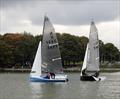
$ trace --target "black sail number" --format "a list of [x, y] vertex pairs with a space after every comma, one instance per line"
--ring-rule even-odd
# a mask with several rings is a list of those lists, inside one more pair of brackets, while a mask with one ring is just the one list
[[50, 40], [47, 40], [46, 42], [48, 46], [48, 49], [52, 49], [58, 47], [58, 45], [57, 41], [54, 37], [52, 32], [50, 32]]

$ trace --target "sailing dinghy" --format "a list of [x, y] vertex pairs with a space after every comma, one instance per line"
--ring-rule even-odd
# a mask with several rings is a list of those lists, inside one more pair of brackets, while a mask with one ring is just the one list
[[102, 80], [103, 77], [99, 77], [99, 70], [100, 72], [99, 63], [99, 45], [98, 32], [94, 22], [92, 20], [91, 24], [89, 38], [89, 42], [88, 42], [86, 50], [84, 59], [82, 69], [81, 68], [80, 80], [85, 81], [98, 81]]
[[[64, 74], [63, 71], [62, 65], [60, 52], [59, 49], [58, 41], [56, 36], [55, 31], [48, 17], [46, 15], [44, 18], [43, 31], [43, 35], [42, 42], [39, 42], [39, 44], [35, 58], [32, 68], [30, 75], [30, 81], [35, 82], [64, 82], [68, 81], [67, 75]], [[43, 70], [44, 72], [44, 73], [42, 72]]]

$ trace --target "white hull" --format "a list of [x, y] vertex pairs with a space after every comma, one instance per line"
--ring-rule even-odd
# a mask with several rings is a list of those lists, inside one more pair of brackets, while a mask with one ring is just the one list
[[67, 75], [62, 75], [58, 74], [60, 75], [55, 75], [55, 78], [51, 78], [49, 79], [45, 77], [47, 76], [30, 76], [30, 81], [33, 82], [67, 82], [68, 80]]

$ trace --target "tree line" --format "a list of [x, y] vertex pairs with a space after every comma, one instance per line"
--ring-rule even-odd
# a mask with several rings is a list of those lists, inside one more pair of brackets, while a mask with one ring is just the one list
[[[0, 68], [31, 68], [31, 67], [33, 63], [34, 59], [37, 49], [39, 41], [42, 40], [42, 35], [40, 35], [34, 36], [29, 33], [25, 33], [27, 32], [21, 34], [19, 33], [14, 34], [12, 33], [7, 33], [3, 35], [0, 35]], [[81, 64], [82, 64], [85, 54], [86, 47], [88, 42], [89, 41], [87, 37], [83, 36], [80, 37], [78, 36], [71, 35], [66, 33], [60, 34], [61, 33], [56, 33], [58, 38], [59, 46], [62, 58], [62, 62], [64, 67], [77, 66]], [[120, 52], [117, 47], [113, 46], [115, 45], [111, 43], [104, 44], [103, 41], [100, 40], [99, 42], [100, 46], [100, 62], [113, 62], [120, 61]]]

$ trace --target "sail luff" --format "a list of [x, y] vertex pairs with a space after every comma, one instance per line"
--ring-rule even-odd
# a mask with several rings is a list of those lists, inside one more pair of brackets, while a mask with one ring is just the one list
[[[44, 33], [45, 21], [45, 17], [47, 16], [44, 16], [43, 26], [43, 30], [42, 33], [44, 37]], [[41, 42], [43, 41], [43, 37], [42, 36], [42, 41]], [[40, 44], [42, 45], [44, 43]]]

